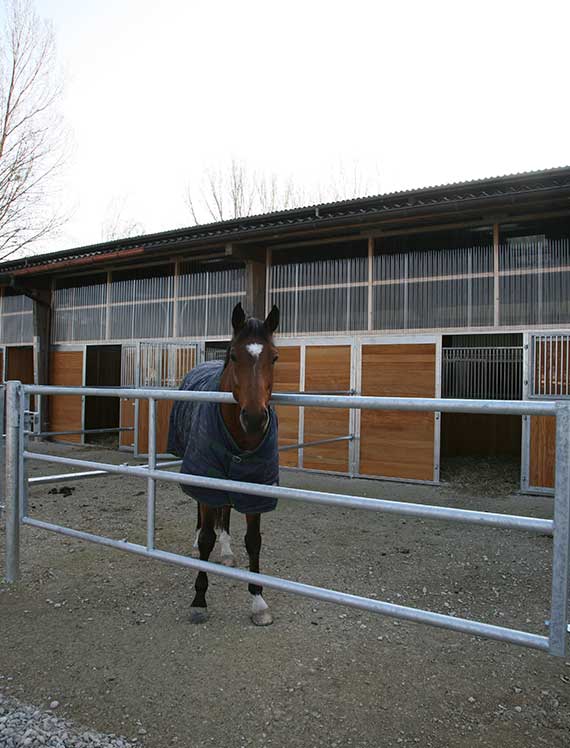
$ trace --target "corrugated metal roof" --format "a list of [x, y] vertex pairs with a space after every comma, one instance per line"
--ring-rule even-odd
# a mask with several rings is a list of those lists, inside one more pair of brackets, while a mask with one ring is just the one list
[[54, 265], [66, 260], [109, 254], [118, 250], [139, 247], [152, 251], [164, 247], [176, 251], [177, 246], [196, 244], [202, 242], [227, 242], [259, 233], [285, 230], [310, 224], [315, 226], [360, 219], [380, 217], [384, 214], [450, 205], [468, 206], [470, 202], [484, 201], [548, 191], [570, 191], [570, 165], [544, 170], [538, 170], [399, 191], [301, 207], [133, 237], [24, 258], [0, 264], [0, 274], [27, 267]]

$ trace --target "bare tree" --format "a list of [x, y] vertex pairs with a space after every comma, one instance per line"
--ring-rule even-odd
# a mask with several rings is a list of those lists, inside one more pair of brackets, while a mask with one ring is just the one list
[[259, 173], [249, 169], [241, 162], [232, 160], [226, 169], [208, 170], [198, 184], [187, 186], [185, 198], [193, 220], [197, 224], [209, 221], [219, 221], [292, 208], [317, 202], [333, 201], [362, 196], [374, 189], [378, 191], [378, 170], [371, 177], [355, 162], [349, 169], [342, 163], [323, 180], [313, 184], [302, 185], [289, 176], [280, 176], [274, 173]]
[[109, 202], [101, 228], [101, 239], [104, 241], [111, 241], [117, 239], [138, 236], [143, 234], [145, 230], [144, 225], [130, 216], [126, 215], [126, 197], [115, 197]]
[[20, 251], [52, 233], [61, 226], [64, 218], [53, 209], [58, 175], [67, 153], [66, 140], [62, 120], [57, 110], [62, 91], [56, 69], [54, 36], [51, 25], [38, 17], [30, 0], [6, 0], [4, 25], [0, 30], [0, 261]]

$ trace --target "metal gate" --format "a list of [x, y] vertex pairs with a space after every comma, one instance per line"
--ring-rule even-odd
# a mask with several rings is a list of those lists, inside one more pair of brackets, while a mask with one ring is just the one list
[[[198, 363], [198, 345], [194, 343], [140, 341], [136, 344], [124, 345], [121, 352], [121, 387], [152, 387], [177, 389], [186, 373]], [[145, 444], [147, 439], [145, 413], [141, 417], [140, 400], [131, 398], [121, 398], [120, 425], [124, 430], [120, 445], [137, 456], [146, 452]], [[163, 425], [167, 415], [168, 403], [161, 403], [161, 421]], [[144, 431], [141, 435], [141, 424]]]
[[[156, 389], [125, 389], [23, 385], [18, 382], [7, 382], [6, 495], [6, 580], [13, 583], [19, 576], [20, 528], [27, 525], [162, 561], [320, 600], [337, 603], [400, 619], [418, 622], [537, 649], [564, 657], [567, 649], [569, 560], [570, 550], [570, 402], [459, 400], [428, 398], [374, 397], [297, 394], [275, 394], [274, 404], [308, 407], [397, 411], [491, 413], [513, 415], [554, 416], [556, 421], [556, 488], [553, 520], [435, 506], [240, 482], [176, 473], [158, 469], [156, 458], [156, 427], [157, 403], [163, 400], [234, 402], [230, 393], [181, 392]], [[488, 527], [529, 531], [553, 536], [553, 558], [551, 584], [551, 610], [548, 636], [437, 613], [224, 566], [160, 550], [155, 547], [155, 512], [156, 484], [159, 480], [221, 490], [348, 508], [481, 525]], [[25, 419], [30, 395], [47, 395], [123, 397], [148, 401], [149, 466], [118, 465], [33, 452], [27, 448]], [[147, 530], [146, 545], [135, 544], [39, 520], [29, 514], [27, 464], [31, 460], [89, 470], [82, 477], [103, 472], [141, 478], [147, 482]], [[56, 481], [58, 477], [45, 476], [41, 482]]]
[[[526, 337], [527, 343], [525, 348], [527, 373], [525, 385], [525, 396], [532, 400], [566, 401], [570, 400], [570, 332], [530, 334]], [[553, 418], [538, 416], [525, 416], [523, 420], [523, 434], [522, 489], [531, 493], [552, 494], [555, 486], [555, 423]]]
[[507, 347], [478, 347], [442, 348], [442, 396], [454, 398], [499, 399], [518, 400], [522, 398], [523, 388], [523, 346], [511, 346]]

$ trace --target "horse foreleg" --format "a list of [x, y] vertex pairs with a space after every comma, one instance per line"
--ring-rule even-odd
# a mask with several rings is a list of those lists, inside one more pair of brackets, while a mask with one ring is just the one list
[[[247, 529], [245, 539], [245, 544], [249, 559], [249, 569], [253, 572], [259, 573], [259, 559], [261, 547], [260, 518], [260, 514], [246, 514]], [[252, 596], [251, 618], [254, 624], [260, 626], [268, 625], [273, 622], [273, 618], [268, 606], [262, 596], [262, 586], [250, 583], [247, 588]]]
[[221, 550], [221, 556], [220, 560], [223, 565], [232, 567], [235, 566], [235, 560], [230, 543], [230, 520], [231, 506], [223, 506], [222, 513], [219, 541]]
[[201, 526], [201, 517], [200, 506], [198, 502], [196, 502], [197, 514], [196, 528], [194, 542], [192, 547], [191, 556], [194, 558], [199, 558], [200, 554], [199, 549], [199, 538]]
[[[215, 526], [216, 514], [216, 510], [210, 508], [205, 505], [199, 505], [199, 510], [201, 517], [201, 527], [198, 541], [200, 554], [200, 560], [207, 561], [214, 547], [216, 539]], [[208, 588], [208, 578], [206, 572], [200, 571], [197, 576], [195, 584], [195, 596], [190, 608], [190, 619], [192, 623], [201, 623], [206, 621], [208, 617], [206, 601], [206, 592]]]

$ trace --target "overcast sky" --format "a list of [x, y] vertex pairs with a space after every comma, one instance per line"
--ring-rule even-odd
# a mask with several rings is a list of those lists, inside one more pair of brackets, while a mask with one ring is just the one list
[[183, 196], [187, 182], [198, 182], [205, 169], [227, 164], [234, 157], [256, 169], [292, 176], [299, 185], [320, 182], [340, 163], [359, 165], [374, 193], [547, 167], [570, 164], [570, 115], [568, 38], [570, 2], [460, 2], [371, 2], [210, 0], [36, 0], [39, 14], [53, 21], [66, 84], [63, 111], [75, 146], [65, 179], [64, 201], [73, 214], [61, 237], [43, 249], [60, 249], [98, 242], [111, 204], [121, 204], [124, 219], [138, 221], [148, 233], [192, 224]]

